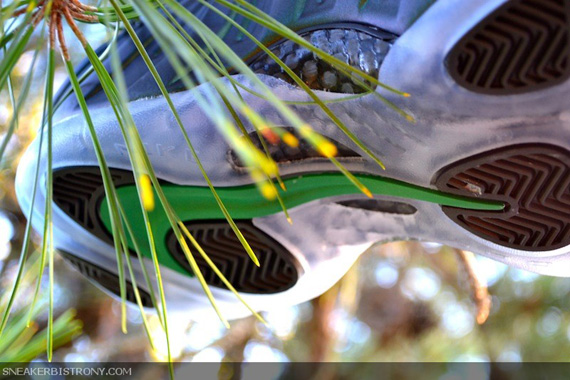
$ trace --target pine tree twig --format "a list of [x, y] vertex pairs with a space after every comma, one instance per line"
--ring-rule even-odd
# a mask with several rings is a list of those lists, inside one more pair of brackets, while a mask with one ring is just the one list
[[476, 261], [474, 254], [468, 251], [456, 249], [455, 251], [458, 263], [467, 276], [471, 293], [471, 297], [477, 308], [477, 313], [476, 320], [479, 325], [484, 324], [487, 320], [489, 316], [492, 304], [492, 300], [489, 294], [487, 285], [485, 279], [477, 272]]

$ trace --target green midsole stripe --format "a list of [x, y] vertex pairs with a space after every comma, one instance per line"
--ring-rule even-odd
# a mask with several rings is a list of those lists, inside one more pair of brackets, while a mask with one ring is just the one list
[[[417, 200], [453, 207], [480, 210], [496, 211], [505, 208], [503, 203], [448, 194], [395, 180], [376, 176], [357, 175], [358, 179], [375, 195]], [[287, 208], [292, 208], [318, 199], [343, 195], [361, 195], [358, 189], [341, 173], [321, 173], [283, 179], [288, 191], [280, 193]], [[161, 188], [181, 221], [225, 219], [208, 187], [163, 184]], [[216, 187], [217, 192], [234, 219], [251, 219], [279, 213], [282, 209], [277, 201], [268, 201], [259, 192], [255, 184], [235, 187]], [[151, 257], [137, 191], [134, 185], [118, 187], [117, 192], [133, 229], [135, 236], [144, 256]], [[166, 238], [171, 228], [165, 213], [156, 198], [157, 206], [149, 215], [154, 234], [159, 261], [164, 265], [181, 273], [189, 274], [170, 255], [166, 246]], [[106, 197], [100, 206], [100, 215], [107, 229], [112, 230], [106, 199]], [[129, 240], [129, 246], [132, 250], [134, 246]]]

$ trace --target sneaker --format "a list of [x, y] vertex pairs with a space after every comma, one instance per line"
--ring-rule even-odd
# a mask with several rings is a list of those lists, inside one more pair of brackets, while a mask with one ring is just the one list
[[[375, 243], [409, 239], [440, 243], [479, 254], [515, 267], [547, 275], [570, 277], [570, 0], [441, 0], [357, 1], [321, 0], [287, 1], [258, 1], [261, 9], [325, 51], [411, 96], [406, 98], [382, 88], [375, 90], [417, 120], [413, 124], [373, 94], [363, 94], [354, 77], [346, 77], [304, 48], [238, 16], [236, 20], [272, 50], [324, 100], [329, 100], [330, 109], [387, 165], [384, 171], [331, 121], [318, 106], [298, 103], [291, 107], [319, 133], [337, 145], [337, 159], [370, 189], [373, 199], [365, 195], [303, 139], [296, 148], [282, 143], [268, 146], [288, 189], [281, 194], [293, 224], [289, 224], [278, 203], [262, 198], [243, 163], [195, 100], [208, 84], [186, 91], [155, 41], [142, 25], [135, 27], [165, 82], [206, 170], [234, 219], [259, 259], [259, 268], [251, 261], [224, 218], [199, 171], [166, 104], [127, 34], [117, 39], [134, 118], [165, 194], [194, 237], [252, 307], [259, 311], [296, 304], [318, 296], [338, 281], [365, 250]], [[111, 293], [118, 293], [117, 267], [103, 185], [92, 143], [75, 98], [61, 96], [54, 136], [54, 240], [61, 255], [82, 273]], [[144, 256], [143, 265], [154, 274], [130, 164], [117, 122], [95, 75], [90, 75], [82, 85], [116, 186]], [[211, 318], [214, 313], [183, 253], [162, 210], [157, 206], [150, 216], [169, 309], [190, 312], [193, 319]], [[223, 37], [231, 47], [281, 99], [300, 102], [310, 99], [304, 91], [248, 38], [198, 2], [189, 0], [183, 4]], [[233, 319], [249, 313], [200, 257], [194, 256], [224, 315]], [[17, 177], [17, 193], [23, 209], [29, 211], [38, 145], [37, 140], [22, 158]], [[245, 100], [285, 132], [297, 133], [265, 100], [243, 91]], [[41, 231], [45, 193], [41, 186], [35, 202], [33, 226]], [[132, 258], [145, 307], [153, 305], [135, 254]], [[262, 144], [251, 127], [246, 126], [255, 144]], [[133, 288], [128, 283], [128, 300], [134, 301]], [[248, 80], [238, 74], [234, 78], [248, 86]], [[45, 151], [40, 160], [45, 170]]]

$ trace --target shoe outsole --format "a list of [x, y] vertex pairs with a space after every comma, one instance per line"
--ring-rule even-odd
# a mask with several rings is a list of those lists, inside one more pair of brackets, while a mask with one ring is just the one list
[[434, 183], [440, 190], [465, 195], [471, 195], [487, 199], [505, 202], [508, 206], [505, 210], [500, 212], [471, 210], [443, 207], [445, 214], [458, 224], [477, 235], [502, 246], [531, 251], [547, 251], [570, 245], [570, 152], [555, 146], [540, 144], [528, 144], [492, 150], [463, 160], [443, 169]]
[[[77, 223], [90, 232], [101, 239], [107, 242], [112, 242], [112, 236], [101, 219], [99, 213], [100, 205], [105, 196], [105, 191], [103, 181], [100, 173], [100, 169], [96, 167], [72, 167], [54, 171], [53, 176], [53, 201], [61, 210]], [[111, 170], [111, 176], [116, 187], [134, 184], [134, 179], [132, 172], [120, 170]]]
[[[570, 152], [560, 147], [542, 144], [527, 144], [491, 150], [465, 159], [441, 170], [434, 182], [439, 189], [460, 194], [467, 194], [506, 202], [510, 206], [502, 212], [476, 212], [443, 207], [445, 214], [458, 224], [477, 235], [502, 246], [529, 251], [548, 251], [570, 245]], [[504, 3], [482, 20], [461, 38], [447, 55], [446, 64], [449, 74], [460, 85], [471, 91], [489, 95], [514, 95], [538, 91], [561, 84], [570, 77], [570, 0], [513, 0]]]
[[[214, 220], [202, 222], [186, 222], [185, 226], [216, 265], [236, 290], [244, 293], [259, 294], [271, 294], [284, 291], [294, 286], [302, 273], [302, 269], [299, 263], [283, 246], [266, 234], [258, 229], [249, 221], [236, 221], [236, 224], [256, 254], [260, 262], [260, 266], [258, 268], [249, 257], [238, 239], [226, 220]], [[169, 251], [179, 264], [191, 272], [189, 263], [172, 230], [166, 238]], [[226, 286], [200, 255], [195, 255], [195, 260], [208, 285], [225, 288]]]
[[[121, 297], [119, 276], [95, 264], [82, 259], [71, 253], [59, 249], [60, 254], [62, 255], [63, 259], [82, 274], [108, 291], [119, 297]], [[151, 308], [153, 305], [151, 295], [139, 287], [138, 290], [140, 299], [143, 307]], [[133, 285], [129, 280], [126, 280], [126, 300], [132, 303], [137, 303]]]
[[562, 83], [570, 77], [570, 52], [569, 17], [570, 0], [513, 0], [505, 3], [470, 30], [455, 46], [448, 55], [446, 62], [450, 74], [459, 84], [472, 91], [492, 95], [508, 95], [534, 91]]
[[[347, 167], [354, 172], [381, 175], [454, 194], [502, 202], [508, 206], [501, 212], [473, 211], [386, 197], [371, 200], [348, 197], [325, 199], [289, 210], [295, 225], [291, 228], [281, 215], [237, 221], [257, 254], [269, 249], [273, 252], [259, 255], [264, 273], [252, 275], [254, 269], [228, 227], [219, 221], [192, 222], [186, 225], [240, 292], [271, 295], [271, 302], [297, 303], [321, 293], [343, 274], [339, 267], [348, 268], [369, 242], [412, 238], [433, 240], [473, 251], [517, 267], [551, 275], [567, 276], [570, 235], [570, 158], [567, 118], [562, 109], [570, 75], [570, 0], [499, 0], [471, 4], [444, 28], [440, 22], [456, 4], [452, 1], [437, 3], [398, 40], [376, 35], [361, 25], [355, 44], [377, 39], [392, 45], [386, 57], [378, 53], [374, 58], [381, 81], [413, 93], [409, 103], [395, 102], [417, 117], [418, 123], [413, 127], [379, 111], [371, 97], [331, 105], [366, 143], [382, 147], [375, 151], [388, 165], [387, 172], [373, 169], [365, 157], [321, 115], [305, 106], [293, 106], [320, 133], [339, 142]], [[74, 167], [54, 172], [54, 200], [57, 206], [83, 229], [109, 244], [111, 237], [98, 214], [104, 194], [98, 167]], [[160, 115], [156, 117], [133, 101], [138, 120], [152, 119], [155, 128], [141, 128], [159, 172], [180, 185], [203, 185], [178, 141], [168, 140], [158, 147], [155, 133], [171, 133], [156, 96], [143, 105]], [[244, 166], [194, 107], [188, 120], [204, 156], [207, 169], [217, 187], [248, 184]], [[316, 72], [304, 72], [305, 64], [315, 58], [305, 54], [295, 67], [296, 47], [273, 41], [267, 45], [316, 90], [347, 93], [349, 81], [316, 61]], [[269, 151], [283, 169], [284, 175], [332, 170], [314, 151], [302, 145], [297, 152], [279, 143]], [[302, 101], [299, 91], [266, 75], [292, 83], [291, 79], [261, 57], [249, 55], [246, 61], [278, 90]], [[206, 306], [197, 284], [170, 270], [167, 285], [186, 305], [193, 302], [196, 310]], [[110, 246], [92, 248], [99, 241], [81, 230], [77, 239], [87, 252], [76, 252], [89, 263], [113, 262]], [[350, 25], [335, 26], [318, 25], [306, 36], [329, 45], [336, 35], [353, 36]], [[119, 143], [107, 152], [115, 167], [128, 168], [128, 160]], [[198, 263], [214, 293], [225, 287], [202, 263]], [[132, 174], [123, 170], [112, 170], [116, 186], [133, 184]], [[170, 253], [180, 266], [187, 262], [169, 234]], [[71, 163], [83, 165], [85, 159], [63, 149], [73, 156], [58, 160], [60, 169]], [[190, 92], [172, 95], [184, 111], [192, 99]], [[261, 311], [270, 298], [249, 296]], [[110, 129], [106, 147], [111, 147], [120, 136]], [[464, 123], [478, 126], [464, 133], [457, 130]], [[361, 54], [371, 51], [366, 43], [357, 47]], [[273, 268], [284, 268], [292, 273], [280, 278], [281, 273]], [[430, 39], [441, 26], [444, 31], [430, 43]], [[185, 163], [180, 170], [166, 160]], [[226, 305], [233, 314], [235, 301], [227, 301]], [[70, 120], [71, 135], [80, 133]], [[90, 149], [90, 140], [85, 137], [84, 150]], [[331, 86], [332, 74], [341, 82]], [[105, 120], [100, 128], [115, 127]], [[359, 65], [363, 62], [348, 58], [349, 63]], [[277, 264], [264, 265], [264, 257]], [[95, 158], [89, 157], [89, 165], [96, 165]], [[350, 46], [346, 40], [337, 46]], [[255, 143], [258, 135], [250, 134]]]
[[[186, 223], [187, 228], [197, 241], [208, 254], [210, 258], [238, 291], [246, 293], [269, 294], [285, 291], [295, 285], [302, 272], [299, 262], [283, 246], [266, 234], [258, 229], [249, 221], [235, 221], [260, 261], [260, 267], [255, 266], [226, 221], [212, 220], [211, 221]], [[98, 167], [77, 167], [54, 171], [54, 185], [53, 198], [56, 205], [77, 223], [96, 236], [109, 243], [113, 243], [111, 235], [98, 213], [105, 194], [103, 181]], [[189, 274], [193, 273], [185, 255], [172, 232], [166, 238], [166, 244], [171, 255]], [[208, 285], [223, 288], [227, 288], [200, 255], [195, 254], [195, 259]], [[79, 269], [90, 278], [114, 293], [119, 288], [112, 286], [113, 281], [118, 282], [118, 278], [112, 280], [109, 275], [102, 276], [90, 275], [86, 261], [77, 259], [83, 263]], [[132, 172], [113, 169], [110, 173], [116, 187], [134, 185]]]

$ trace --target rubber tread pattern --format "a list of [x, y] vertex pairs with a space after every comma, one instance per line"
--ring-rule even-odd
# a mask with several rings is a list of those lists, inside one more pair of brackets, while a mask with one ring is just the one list
[[[296, 283], [302, 271], [301, 267], [293, 255], [272, 238], [259, 230], [250, 221], [237, 221], [238, 226], [260, 260], [261, 268], [256, 267], [225, 220], [188, 225], [190, 232], [197, 233], [196, 238], [210, 257], [235, 288], [246, 293], [276, 293], [290, 288]], [[100, 217], [98, 211], [105, 194], [99, 168], [95, 167], [75, 167], [54, 171], [54, 191], [53, 198], [56, 205], [70, 217], [94, 235], [111, 244], [113, 239]], [[182, 266], [192, 273], [191, 269], [173, 234], [167, 237], [170, 252]], [[111, 168], [111, 174], [116, 187], [135, 184], [132, 172]], [[223, 288], [227, 288], [200, 257], [196, 256], [199, 266], [209, 285]], [[94, 272], [90, 269], [85, 272], [80, 268], [89, 278]], [[106, 282], [110, 276], [105, 275]], [[108, 280], [107, 285], [112, 283]]]
[[[237, 225], [259, 260], [260, 266], [256, 266], [245, 251], [232, 229], [224, 219], [220, 221], [192, 222], [184, 223], [189, 231], [228, 280], [239, 292], [259, 294], [271, 294], [285, 291], [295, 285], [302, 270], [298, 261], [284, 247], [257, 228], [250, 221], [236, 221]], [[223, 283], [200, 255], [196, 253], [194, 257], [207, 283], [214, 286], [225, 287]], [[173, 232], [167, 237], [167, 246], [179, 264], [191, 271], [190, 266]]]
[[453, 48], [446, 58], [446, 63], [450, 74], [458, 84], [472, 91], [486, 94], [505, 95], [534, 91], [561, 83], [570, 77], [570, 0], [510, 0], [498, 8], [467, 33]]
[[476, 235], [503, 246], [530, 251], [543, 251], [552, 250], [570, 245], [570, 152], [555, 146], [539, 144], [525, 144], [498, 149], [465, 159], [444, 169], [435, 182], [436, 186], [443, 191], [464, 195], [472, 195], [486, 199], [502, 201], [508, 205], [502, 212], [489, 211], [473, 211], [443, 206], [443, 211], [454, 221]]
[[[53, 199], [55, 204], [70, 217], [86, 229], [98, 237], [108, 242], [112, 242], [112, 237], [99, 216], [99, 208], [101, 203], [105, 196], [105, 192], [102, 178], [98, 167], [73, 167], [64, 169], [55, 170], [53, 174]], [[123, 170], [111, 169], [111, 176], [116, 187], [134, 184], [134, 178], [131, 172]]]
[[[118, 276], [94, 264], [84, 260], [68, 252], [58, 250], [64, 259], [64, 260], [74, 267], [83, 275], [119, 297], [121, 297], [120, 288], [120, 281]], [[149, 308], [153, 307], [151, 295], [144, 290], [139, 288], [138, 290], [142, 306]], [[132, 283], [128, 280], [126, 280], [126, 300], [136, 304], [136, 299], [134, 289]]]

